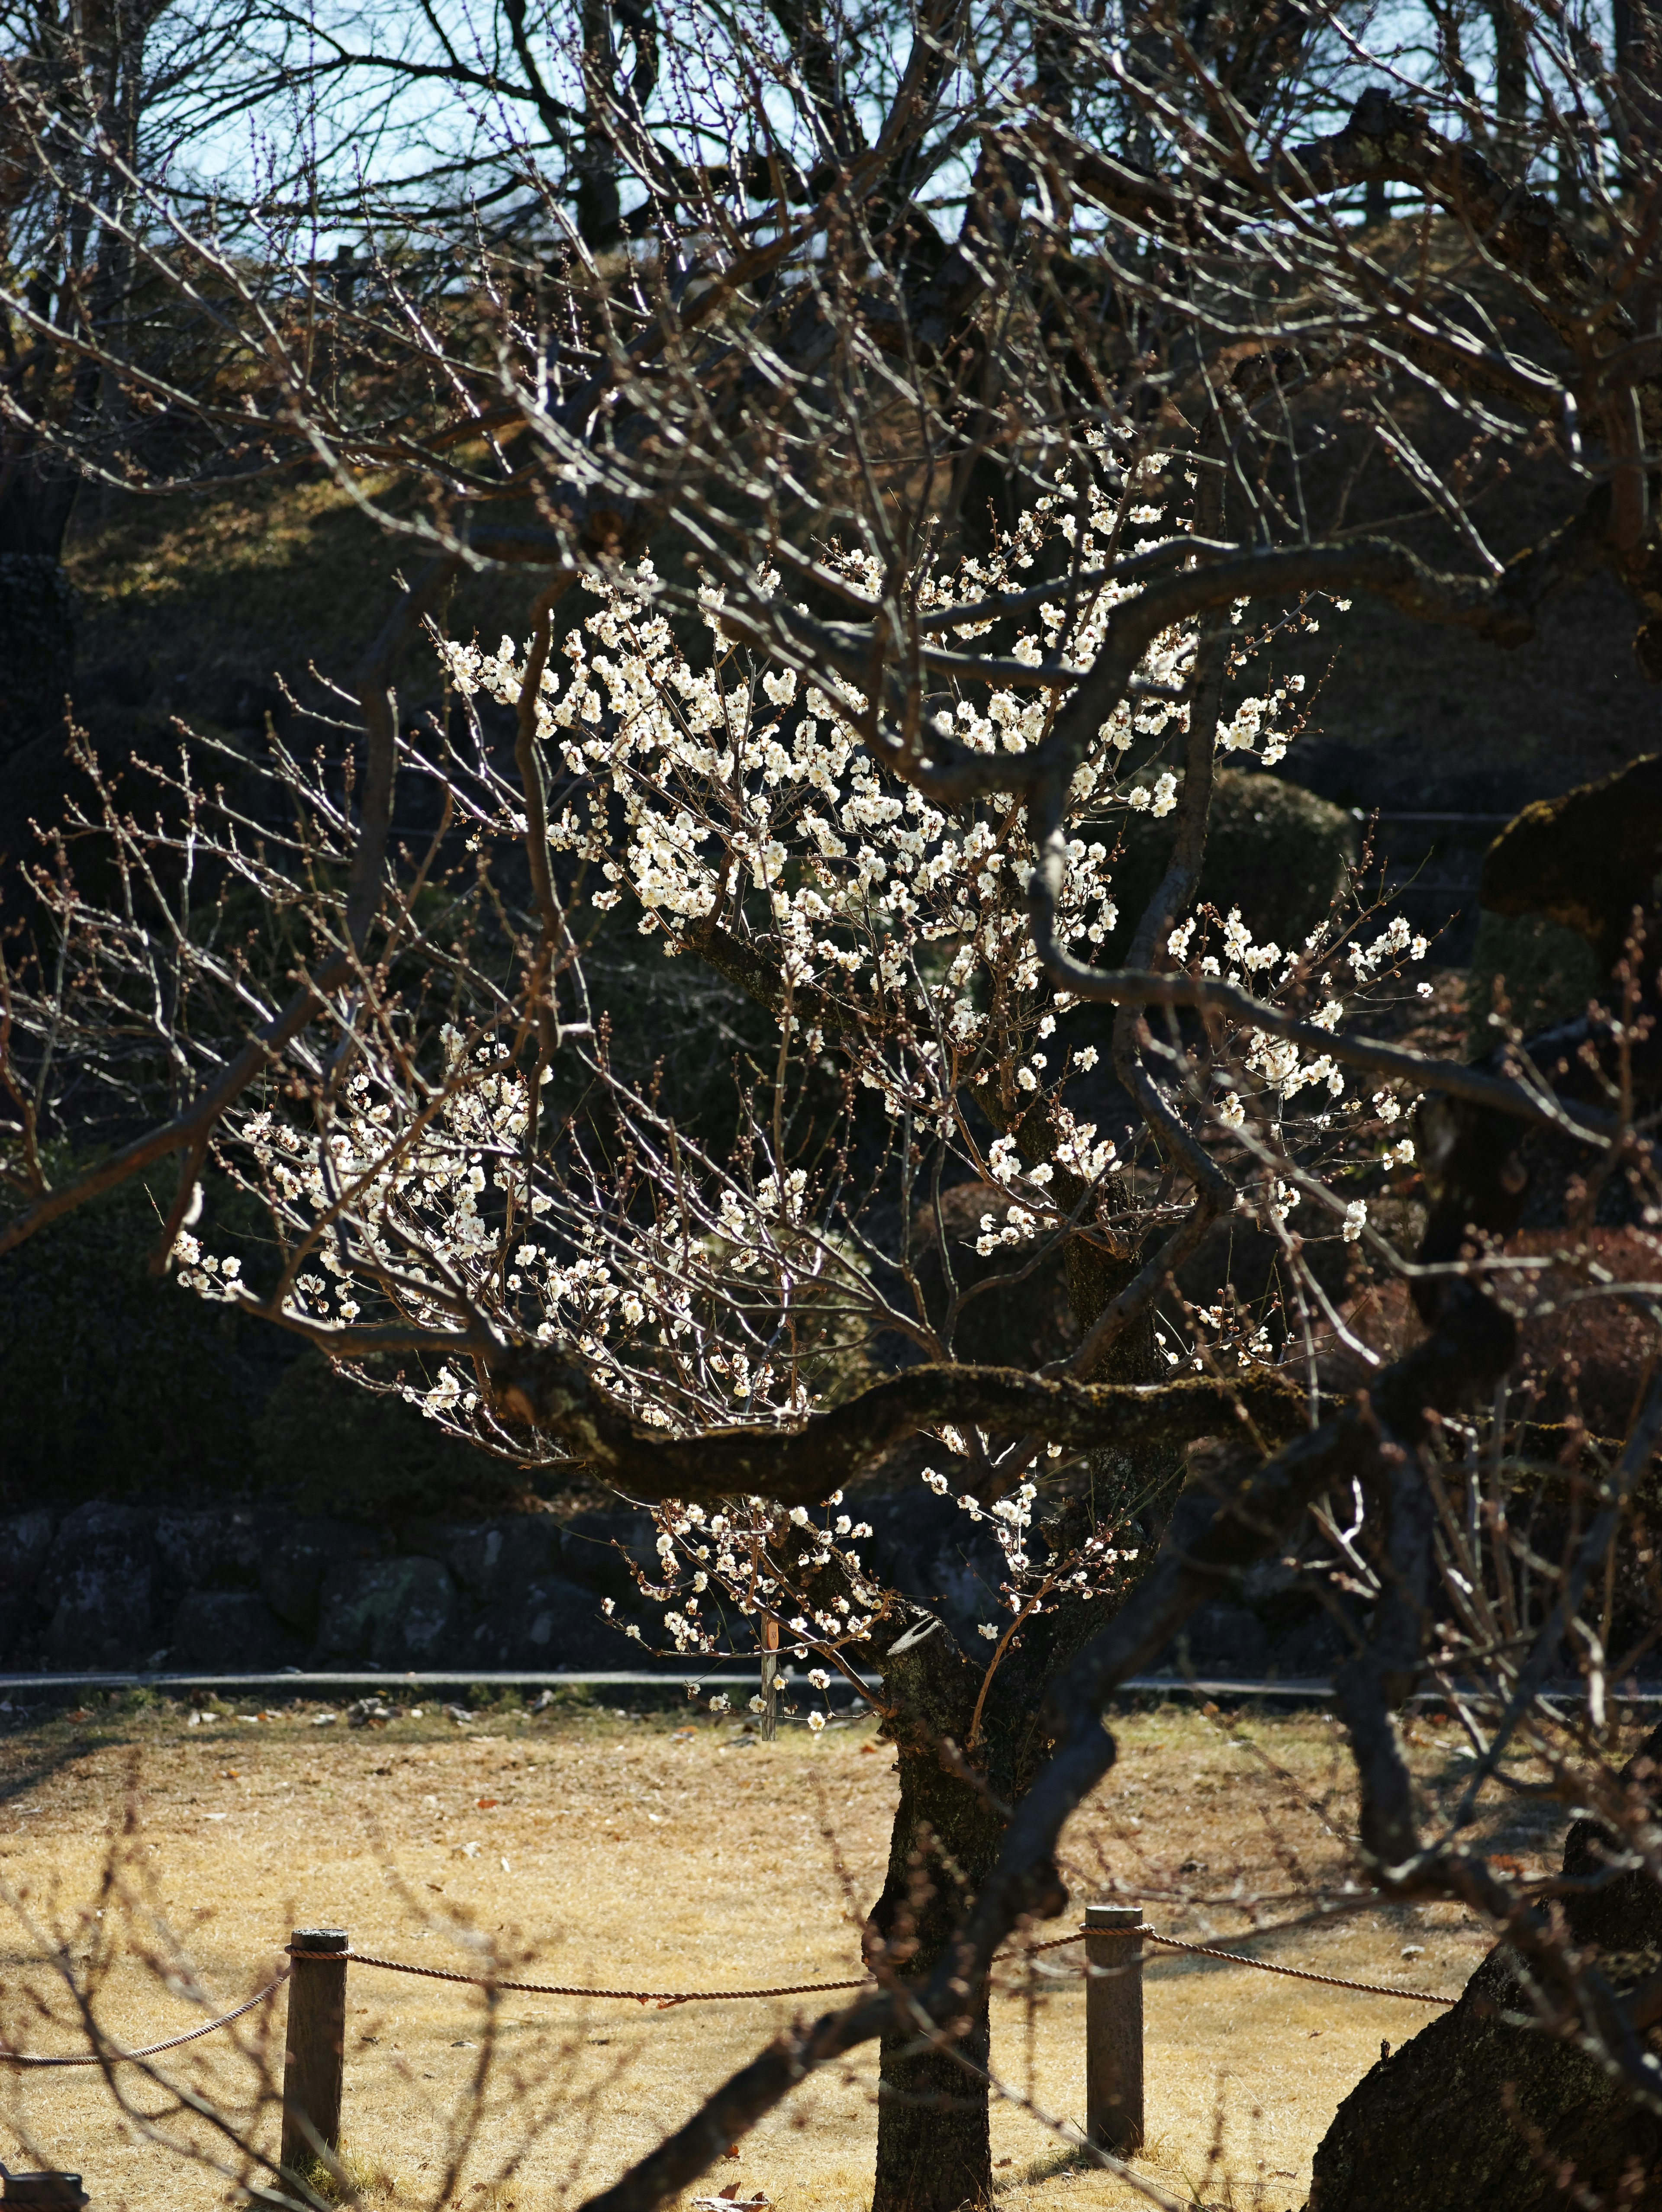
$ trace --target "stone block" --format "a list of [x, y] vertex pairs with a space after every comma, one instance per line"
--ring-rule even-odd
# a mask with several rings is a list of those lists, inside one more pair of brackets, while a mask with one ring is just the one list
[[629, 1669], [647, 1662], [642, 1646], [622, 1633], [620, 1623], [631, 1617], [650, 1635], [652, 1618], [637, 1596], [634, 1607], [618, 1606], [616, 1620], [607, 1620], [595, 1591], [558, 1576], [533, 1578], [521, 1584], [500, 1607], [490, 1608], [468, 1642], [469, 1662], [484, 1668]]
[[259, 1588], [273, 1611], [289, 1625], [310, 1633], [318, 1626], [326, 1577], [346, 1559], [358, 1557], [365, 1548], [358, 1534], [329, 1522], [290, 1522], [263, 1554], [259, 1566]]
[[152, 1645], [157, 1558], [151, 1517], [137, 1509], [94, 1503], [77, 1507], [59, 1525], [42, 1565], [37, 1594], [50, 1612], [44, 1650], [50, 1665], [64, 1668], [106, 1668], [139, 1665], [149, 1656]]
[[262, 1565], [274, 1544], [283, 1540], [283, 1520], [279, 1514], [240, 1507], [193, 1512], [164, 1507], [155, 1516], [155, 1542], [164, 1583], [174, 1589], [257, 1590]]
[[304, 1638], [294, 1629], [280, 1620], [258, 1592], [191, 1591], [176, 1607], [168, 1632], [168, 1664], [174, 1668], [261, 1672], [301, 1664], [305, 1654]]
[[560, 1573], [563, 1564], [561, 1526], [554, 1516], [529, 1513], [482, 1522], [457, 1524], [421, 1520], [406, 1521], [400, 1528], [400, 1549], [435, 1559], [447, 1568], [465, 1598], [487, 1604], [501, 1603], [517, 1583], [537, 1576]]
[[331, 1568], [323, 1583], [314, 1663], [320, 1666], [368, 1658], [389, 1668], [435, 1663], [442, 1660], [457, 1614], [456, 1590], [449, 1573], [441, 1563], [423, 1557], [405, 1557], [376, 1561], [347, 1561]]

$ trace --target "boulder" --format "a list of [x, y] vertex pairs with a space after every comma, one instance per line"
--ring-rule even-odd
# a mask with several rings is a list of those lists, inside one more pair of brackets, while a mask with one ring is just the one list
[[531, 1577], [560, 1573], [563, 1563], [562, 1525], [553, 1515], [527, 1513], [511, 1517], [473, 1523], [454, 1524], [415, 1519], [401, 1524], [399, 1548], [435, 1559], [445, 1565], [463, 1597], [490, 1607], [502, 1606], [518, 1585]]
[[56, 1516], [44, 1507], [0, 1519], [0, 1593], [8, 1598], [32, 1590], [46, 1562], [58, 1524]]
[[25, 1640], [34, 1637], [46, 1625], [46, 1614], [36, 1598], [36, 1587], [56, 1530], [56, 1516], [43, 1508], [0, 1519], [0, 1660], [11, 1660]]
[[373, 1561], [346, 1561], [332, 1567], [323, 1582], [314, 1662], [317, 1665], [370, 1658], [379, 1666], [395, 1668], [430, 1663], [441, 1657], [457, 1615], [456, 1589], [448, 1571], [435, 1560], [417, 1556]]
[[257, 1589], [262, 1565], [274, 1542], [280, 1542], [285, 1522], [280, 1514], [248, 1509], [228, 1509], [195, 1512], [164, 1508], [155, 1515], [155, 1536], [164, 1582], [172, 1589], [223, 1591]]
[[500, 1605], [493, 1606], [467, 1642], [468, 1662], [483, 1668], [623, 1669], [640, 1667], [647, 1657], [641, 1645], [622, 1634], [620, 1624], [627, 1614], [652, 1635], [651, 1617], [636, 1594], [633, 1607], [618, 1606], [616, 1620], [608, 1620], [594, 1592], [563, 1577], [550, 1576], [523, 1581]]
[[305, 1654], [305, 1639], [276, 1615], [262, 1596], [253, 1592], [192, 1591], [177, 1606], [169, 1631], [168, 1661], [173, 1667], [247, 1672], [274, 1671], [302, 1662]]
[[152, 1650], [157, 1555], [150, 1517], [137, 1509], [93, 1502], [72, 1510], [58, 1526], [42, 1565], [37, 1594], [51, 1613], [44, 1645], [49, 1664], [67, 1669], [118, 1668], [139, 1664]]
[[[1527, 2015], [1531, 2008], [1515, 1953], [1501, 1943], [1481, 1964], [1457, 2005], [1371, 2069], [1342, 2104], [1314, 2158], [1309, 2212], [1559, 2212], [1573, 2204], [1621, 2205], [1625, 2212], [1662, 2212], [1662, 2124], [1639, 2108], [1587, 2052], [1537, 2027], [1509, 2025], [1504, 2014]], [[1662, 1888], [1641, 1869], [1606, 1876], [1600, 1887], [1564, 1898], [1563, 1908], [1572, 1943], [1597, 1957], [1618, 1997], [1655, 1972], [1662, 1959]], [[1604, 1872], [1614, 1843], [1595, 1821], [1583, 1818], [1571, 1826], [1563, 1852], [1562, 1874], [1586, 1881]], [[1654, 1808], [1662, 1758], [1662, 1727], [1649, 1736], [1621, 1776], [1630, 1793]], [[1657, 2054], [1662, 2036], [1653, 2029], [1646, 2040]]]
[[283, 1621], [309, 1633], [318, 1627], [326, 1577], [347, 1557], [357, 1557], [365, 1548], [358, 1534], [333, 1523], [299, 1522], [287, 1523], [281, 1536], [265, 1550], [259, 1563], [258, 1583], [265, 1601]]

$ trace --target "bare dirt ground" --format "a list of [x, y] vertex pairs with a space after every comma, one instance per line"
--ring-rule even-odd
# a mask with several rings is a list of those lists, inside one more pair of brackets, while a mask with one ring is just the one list
[[[431, 1707], [380, 1729], [316, 1726], [303, 1707], [257, 1720], [224, 1711], [189, 1727], [184, 1710], [98, 1711], [0, 1738], [0, 1871], [11, 1905], [0, 1926], [0, 2030], [14, 2049], [65, 2052], [78, 2044], [48, 1936], [98, 1975], [98, 2017], [128, 2047], [180, 2032], [262, 1988], [291, 1926], [340, 1924], [359, 1950], [466, 1973], [495, 1952], [507, 1974], [610, 1989], [740, 1988], [858, 1974], [857, 1917], [877, 1894], [896, 1785], [869, 1721], [835, 1724], [816, 1741], [798, 1722], [770, 1748], [704, 1713], [499, 1715], [455, 1726]], [[478, 1991], [354, 1966], [348, 1974], [347, 2146], [372, 2195], [403, 2204], [557, 2212], [611, 2180], [795, 2013], [840, 2001], [810, 1997], [654, 2008], [617, 2000], [502, 1996], [492, 2031]], [[1211, 1717], [1173, 1705], [1116, 1721], [1122, 1759], [1064, 1839], [1073, 1897], [1137, 1900], [1152, 1925], [1187, 1940], [1239, 1944], [1257, 1922], [1300, 1924], [1249, 1936], [1256, 1956], [1393, 1987], [1458, 1994], [1487, 1942], [1454, 1906], [1381, 1910], [1348, 1886], [1351, 1809], [1339, 1732], [1327, 1716]], [[1166, 1954], [1147, 1972], [1148, 2176], [1184, 2200], [1282, 2211], [1304, 2203], [1311, 2155], [1336, 2104], [1379, 2053], [1425, 2026], [1432, 2009]], [[145, 2118], [211, 2148], [213, 2126], [133, 2068], [118, 2070], [131, 2109], [124, 2117], [97, 2071], [0, 2071], [0, 2136], [8, 2163], [81, 2170], [98, 2211], [194, 2212], [240, 2199], [234, 2174], [189, 2165], [146, 2137]], [[1081, 2167], [1028, 2111], [1083, 2119], [1084, 2004], [1075, 1950], [1008, 1968], [995, 2002], [994, 2066], [1013, 2095], [994, 2112], [1000, 2212], [1068, 2212], [1141, 2202], [1123, 2180]], [[763, 2195], [782, 2212], [860, 2212], [870, 2201], [876, 2057], [813, 2079], [699, 2186]], [[157, 2064], [167, 2079], [238, 2112], [254, 2109], [259, 2063], [281, 2059], [283, 1999]], [[1492, 1837], [1527, 1872], [1555, 1861], [1562, 1819], [1532, 1802]], [[1456, 1730], [1418, 1724], [1411, 1753], [1433, 1797], [1459, 1772]], [[208, 2012], [180, 1995], [189, 1956]]]

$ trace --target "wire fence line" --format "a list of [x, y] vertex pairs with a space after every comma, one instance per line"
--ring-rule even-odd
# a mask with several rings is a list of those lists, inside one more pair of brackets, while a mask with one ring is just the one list
[[[755, 2001], [806, 1994], [829, 1994], [871, 1986], [874, 1975], [795, 1984], [726, 1990], [649, 1990], [527, 1982], [429, 1967], [354, 1951], [312, 1951], [286, 1946], [290, 1960], [327, 1961], [340, 1965], [353, 1964], [417, 1978], [503, 1992], [630, 2002], [666, 2010], [690, 2002]], [[1079, 1944], [1090, 1936], [1131, 1936], [1151, 1942], [1166, 1949], [1324, 1986], [1432, 2005], [1453, 2006], [1458, 1998], [1357, 1981], [1264, 1961], [1213, 1947], [1189, 1943], [1142, 1926], [1082, 1929], [1000, 1955], [997, 1965]], [[225, 2027], [269, 2000], [290, 1978], [291, 1964], [256, 1995], [211, 2021], [139, 2050], [113, 2049], [63, 2056], [34, 2055], [0, 2048], [0, 2066], [46, 2068], [82, 2067], [137, 2062], [159, 2056]]]

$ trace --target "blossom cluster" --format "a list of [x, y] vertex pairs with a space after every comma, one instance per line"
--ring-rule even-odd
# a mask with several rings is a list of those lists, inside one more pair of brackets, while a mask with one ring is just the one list
[[[1020, 1624], [1070, 1596], [1081, 1601], [1117, 1593], [1123, 1580], [1120, 1569], [1137, 1560], [1138, 1550], [1117, 1547], [1111, 1532], [1098, 1531], [1066, 1552], [1038, 1559], [1032, 1551], [1033, 1522], [1039, 1493], [1037, 1483], [1027, 1480], [988, 1505], [967, 1492], [956, 1496], [955, 1505], [973, 1522], [983, 1525], [1003, 1556], [1005, 1573], [998, 1592], [999, 1601]], [[948, 1495], [953, 1486], [947, 1477], [934, 1468], [925, 1468], [921, 1480], [939, 1496]], [[990, 1620], [977, 1624], [978, 1634], [991, 1644], [1008, 1632]], [[943, 1441], [962, 1443], [947, 1432]]]
[[[265, 1102], [231, 1125], [295, 1255], [282, 1292], [291, 1321], [332, 1329], [390, 1316], [451, 1334], [466, 1314], [506, 1340], [556, 1345], [639, 1421], [685, 1437], [724, 1421], [795, 1426], [860, 1363], [874, 1333], [905, 1319], [879, 1281], [884, 1258], [848, 1199], [845, 1161], [865, 1102], [891, 1133], [861, 1204], [896, 1212], [916, 1143], [932, 1141], [989, 1193], [970, 1239], [983, 1260], [1008, 1250], [1014, 1266], [1079, 1208], [1144, 1208], [1126, 1140], [1105, 1135], [1067, 1089], [1097, 1061], [1075, 1003], [1042, 976], [1026, 908], [1034, 854], [1016, 797], [995, 793], [951, 817], [894, 775], [866, 744], [867, 701], [831, 677], [817, 684], [733, 643], [719, 590], [703, 594], [708, 645], [693, 655], [670, 621], [648, 561], [589, 584], [595, 603], [539, 678], [535, 723], [569, 778], [552, 799], [549, 842], [564, 871], [588, 870], [601, 913], [624, 906], [667, 955], [708, 952], [712, 930], [776, 985], [779, 1091], [841, 1066], [842, 1123], [799, 1157], [788, 1139], [795, 1109], [750, 1113], [739, 1148], [725, 1158], [614, 1074], [601, 1048], [576, 1047], [600, 1104], [539, 1135], [540, 1063], [484, 1026], [442, 1028], [431, 1057], [356, 1047], [317, 1098], [309, 1126], [284, 1103]], [[663, 1509], [651, 1594], [677, 1652], [706, 1655], [768, 1618], [799, 1656], [860, 1641], [882, 1607], [844, 1515], [819, 1526], [753, 1497], [715, 1516], [694, 1505]], [[1057, 934], [1090, 960], [1117, 929], [1116, 858], [1133, 816], [1170, 814], [1178, 788], [1157, 748], [1186, 726], [1196, 633], [1181, 626], [1158, 637], [1069, 787]], [[1418, 945], [1396, 921], [1368, 945], [1326, 926], [1296, 951], [1255, 942], [1235, 911], [1216, 924], [1189, 920], [1171, 933], [1170, 958], [1273, 995], [1305, 994], [1315, 965], [1343, 960], [1360, 989]], [[1014, 592], [1052, 541], [1119, 544], [1127, 499], [1091, 486], [1086, 516], [1061, 485], [989, 553], [912, 579], [918, 611], [932, 616]], [[989, 1508], [958, 1502], [989, 1528], [1006, 1559], [1000, 1601], [1014, 1614], [1110, 1589], [1126, 1557], [1104, 1535], [1064, 1565], [1032, 1553], [1032, 1483]], [[1245, 1142], [1266, 1108], [1345, 1085], [1332, 1059], [1255, 1030], [1219, 1063], [1209, 1112]], [[962, 678], [947, 684], [934, 726], [970, 750], [1023, 752], [1043, 742], [1068, 691]], [[1011, 649], [1018, 665], [1089, 665], [1135, 584], [1099, 582], [1072, 607], [1046, 599]], [[505, 1435], [470, 1365], [454, 1358], [398, 1386], [433, 1419], [502, 1449], [560, 1456], [552, 1443]], [[441, 647], [454, 689], [518, 704], [527, 656], [507, 637], [494, 653], [453, 641]], [[1298, 689], [1286, 683], [1235, 708], [1219, 748], [1272, 759]], [[187, 1235], [179, 1247], [184, 1280], [206, 1296], [237, 1296], [235, 1262], [206, 1256]], [[831, 549], [824, 556], [851, 591], [878, 596], [885, 578], [872, 556]], [[1262, 1200], [1279, 1220], [1298, 1200], [1298, 1176], [1275, 1166], [1258, 1178]], [[1014, 1133], [1039, 1108], [1045, 1157]], [[1138, 528], [1165, 520], [1148, 497], [1129, 510]], [[1311, 1018], [1330, 1030], [1341, 1012], [1335, 995]], [[1341, 1233], [1362, 1234], [1354, 1203]]]

